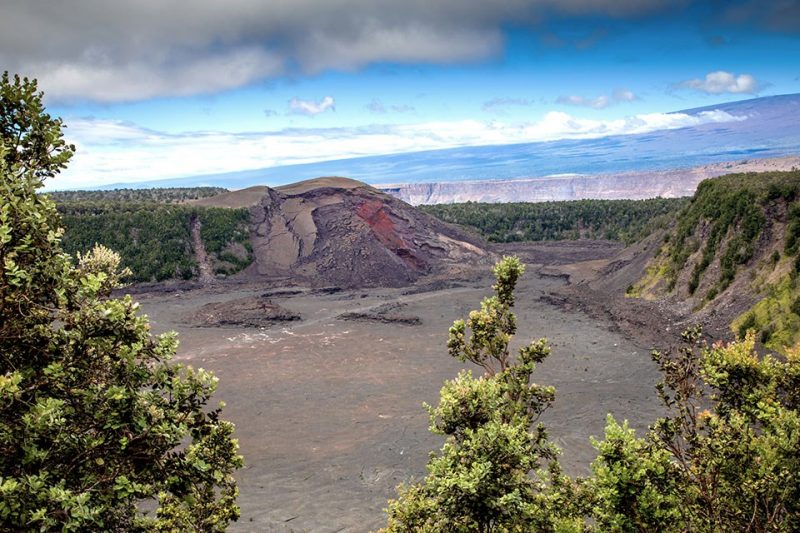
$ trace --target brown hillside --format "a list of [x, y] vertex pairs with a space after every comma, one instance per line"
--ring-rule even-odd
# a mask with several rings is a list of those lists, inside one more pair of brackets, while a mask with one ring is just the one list
[[329, 188], [349, 189], [360, 188], [372, 188], [364, 183], [353, 179], [342, 177], [333, 177], [324, 177], [316, 178], [276, 187], [276, 189], [284, 195], [293, 196], [305, 193], [316, 189], [328, 187]]
[[209, 199], [201, 205], [234, 206], [251, 206], [251, 234], [255, 260], [250, 272], [262, 276], [288, 278], [294, 282], [315, 285], [335, 285], [345, 287], [374, 286], [403, 286], [427, 275], [444, 277], [461, 276], [477, 267], [484, 270], [494, 259], [480, 238], [438, 220], [389, 195], [358, 181], [336, 177], [326, 177], [274, 188], [262, 187], [227, 193]]

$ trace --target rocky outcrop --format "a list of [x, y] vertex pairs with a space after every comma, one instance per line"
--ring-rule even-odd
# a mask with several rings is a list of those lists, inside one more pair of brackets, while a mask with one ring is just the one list
[[223, 302], [214, 302], [204, 305], [195, 311], [186, 316], [187, 322], [197, 327], [224, 327], [228, 326], [247, 327], [266, 327], [276, 323], [300, 320], [301, 316], [272, 302], [264, 296], [251, 296]]
[[347, 321], [368, 322], [375, 322], [387, 324], [395, 324], [412, 326], [416, 326], [422, 324], [420, 317], [403, 312], [407, 304], [391, 303], [378, 306], [372, 309], [365, 311], [350, 312], [339, 315], [337, 318]]
[[267, 190], [259, 203], [251, 208], [252, 241], [255, 258], [253, 269], [260, 276], [288, 278], [296, 282], [314, 285], [359, 286], [401, 286], [409, 284], [426, 275], [457, 275], [467, 269], [490, 264], [493, 259], [481, 239], [440, 221], [415, 209], [404, 202], [360, 182], [343, 178], [323, 178]]

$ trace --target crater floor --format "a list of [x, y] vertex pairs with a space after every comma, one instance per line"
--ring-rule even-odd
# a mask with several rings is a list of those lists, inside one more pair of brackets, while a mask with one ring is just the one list
[[[262, 531], [361, 532], [378, 529], [385, 523], [383, 509], [398, 483], [423, 476], [429, 452], [441, 446], [441, 439], [429, 433], [423, 402], [436, 403], [443, 380], [453, 378], [464, 365], [446, 355], [446, 334], [451, 323], [477, 307], [481, 298], [490, 294], [491, 278], [450, 284], [433, 291], [415, 288], [328, 291], [322, 290], [273, 290], [269, 299], [303, 319], [260, 328], [190, 326], [183, 318], [202, 305], [261, 295], [268, 289], [251, 286], [220, 291], [212, 289], [138, 296], [156, 331], [178, 330], [181, 338], [178, 360], [214, 371], [221, 380], [216, 399], [226, 401], [225, 417], [234, 422], [246, 465], [238, 474], [242, 515], [231, 531]], [[557, 387], [556, 405], [543, 417], [552, 437], [563, 449], [562, 463], [569, 473], [585, 474], [594, 455], [588, 436], [601, 436], [607, 412], [643, 431], [660, 412], [654, 388], [659, 376], [648, 354], [651, 347], [638, 344], [583, 313], [562, 309], [540, 298], [566, 283], [563, 278], [539, 276], [530, 267], [518, 286], [517, 309], [519, 328], [516, 345], [546, 336], [552, 344], [552, 355], [536, 370], [535, 381]], [[372, 320], [342, 320], [340, 314], [367, 314], [382, 306], [401, 304], [403, 315], [418, 317], [420, 322], [395, 323]]]

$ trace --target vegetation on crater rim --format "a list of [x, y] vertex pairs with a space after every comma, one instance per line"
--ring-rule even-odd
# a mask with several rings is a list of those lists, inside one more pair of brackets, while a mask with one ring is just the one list
[[97, 243], [113, 248], [121, 253], [124, 266], [132, 270], [131, 280], [136, 282], [159, 281], [170, 279], [192, 279], [198, 272], [195, 249], [190, 226], [195, 220], [199, 222], [201, 240], [212, 261], [215, 273], [228, 275], [236, 273], [250, 264], [253, 259], [249, 231], [249, 213], [247, 209], [233, 209], [166, 203], [115, 201], [72, 201], [56, 204], [65, 228], [63, 243], [64, 250], [72, 254], [88, 249]]
[[558, 240], [583, 238], [616, 240], [628, 244], [638, 241], [658, 229], [667, 227], [675, 216], [688, 202], [687, 198], [668, 199], [656, 198], [645, 200], [580, 200], [574, 201], [499, 203], [481, 203], [471, 202], [452, 204], [422, 205], [420, 209], [446, 222], [467, 226], [475, 229], [491, 242], [513, 242]]
[[800, 285], [797, 278], [800, 265], [800, 171], [733, 174], [707, 180], [700, 184], [696, 194], [678, 216], [674, 230], [666, 234], [660, 250], [648, 268], [643, 278], [627, 291], [634, 296], [645, 296], [678, 290], [696, 298], [699, 308], [716, 299], [744, 272], [748, 272], [750, 289], [762, 299], [734, 321], [732, 327], [742, 336], [750, 329], [755, 330], [760, 341], [769, 348], [782, 351], [800, 341]]

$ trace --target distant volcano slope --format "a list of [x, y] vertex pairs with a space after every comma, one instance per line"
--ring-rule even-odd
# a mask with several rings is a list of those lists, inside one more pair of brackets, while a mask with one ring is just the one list
[[[370, 286], [400, 286], [409, 284], [426, 275], [433, 274], [458, 276], [475, 267], [491, 264], [492, 258], [481, 239], [440, 221], [387, 194], [358, 181], [342, 178], [319, 178], [272, 189], [246, 190], [247, 203], [251, 210], [251, 236], [255, 259], [252, 269], [261, 276], [282, 277], [314, 285], [335, 285], [345, 287]], [[227, 193], [219, 199], [229, 206], [237, 201]], [[254, 193], [261, 198], [254, 204]], [[215, 199], [206, 199], [211, 206]]]

